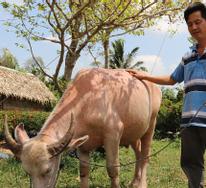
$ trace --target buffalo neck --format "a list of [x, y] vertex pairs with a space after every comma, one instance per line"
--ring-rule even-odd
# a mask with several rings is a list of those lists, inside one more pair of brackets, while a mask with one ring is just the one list
[[46, 135], [50, 136], [51, 137], [56, 140], [58, 140], [65, 135], [68, 130], [70, 126], [71, 120], [71, 115], [72, 113], [75, 117], [75, 114], [73, 114], [75, 107], [77, 103], [76, 101], [77, 95], [76, 91], [75, 93], [75, 88], [71, 88], [67, 90], [66, 91], [62, 97], [59, 102], [56, 106], [53, 111], [48, 118], [44, 124], [39, 134]]

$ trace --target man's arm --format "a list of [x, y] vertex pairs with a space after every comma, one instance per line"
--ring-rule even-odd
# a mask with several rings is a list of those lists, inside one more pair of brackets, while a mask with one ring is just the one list
[[154, 83], [162, 85], [173, 85], [177, 82], [176, 81], [172, 79], [170, 75], [162, 76], [153, 76], [148, 74], [148, 73], [141, 71], [127, 70], [128, 74], [129, 73], [136, 78], [142, 80], [147, 80]]

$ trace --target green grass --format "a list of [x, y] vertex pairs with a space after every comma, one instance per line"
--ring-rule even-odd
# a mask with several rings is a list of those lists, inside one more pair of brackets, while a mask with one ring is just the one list
[[[152, 157], [148, 168], [148, 188], [186, 188], [187, 186], [186, 178], [181, 170], [179, 163], [180, 150], [180, 146], [179, 139], [173, 143], [167, 148], [156, 156]], [[11, 188], [29, 188], [29, 178], [27, 174], [22, 170], [21, 164], [13, 159], [7, 160], [0, 160], [0, 187]], [[79, 175], [78, 163], [77, 159], [69, 157], [63, 157], [62, 161], [64, 165], [60, 172], [58, 181], [57, 188], [75, 188], [79, 187]], [[110, 183], [109, 179], [106, 172], [106, 168], [96, 167], [92, 166], [90, 172], [90, 188], [104, 188], [109, 187]], [[121, 183], [121, 187], [126, 187], [129, 183], [133, 176], [134, 168], [134, 164], [121, 168], [120, 177]], [[131, 149], [121, 148], [120, 151], [120, 160], [122, 164], [124, 164], [135, 160], [133, 152]], [[152, 145], [152, 153], [154, 153], [166, 145], [169, 142], [166, 140], [159, 141], [155, 140]], [[93, 154], [92, 162], [104, 165], [106, 161], [98, 154]]]

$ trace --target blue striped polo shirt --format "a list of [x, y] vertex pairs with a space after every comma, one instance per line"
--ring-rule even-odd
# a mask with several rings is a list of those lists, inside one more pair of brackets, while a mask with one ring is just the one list
[[185, 93], [184, 97], [182, 114], [181, 123], [181, 127], [191, 126], [206, 127], [206, 106], [202, 107], [196, 116], [195, 115], [196, 113], [199, 109], [206, 101], [206, 48], [203, 55], [199, 56], [197, 52], [197, 45], [195, 45], [190, 48], [190, 52], [189, 52], [184, 56], [183, 57], [181, 62], [174, 71], [171, 75], [171, 78], [180, 84], [183, 80], [184, 82], [184, 93]]

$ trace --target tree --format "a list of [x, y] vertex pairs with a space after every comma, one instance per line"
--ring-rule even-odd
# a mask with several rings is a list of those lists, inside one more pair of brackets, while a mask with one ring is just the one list
[[[26, 71], [31, 73], [38, 77], [43, 81], [45, 81], [45, 76], [41, 70], [40, 69], [36, 62], [35, 62], [33, 58], [29, 58], [28, 61], [27, 59], [24, 65], [24, 68]], [[40, 57], [35, 57], [35, 58], [38, 62], [41, 67], [45, 70], [46, 68], [44, 64], [43, 59]]]
[[7, 48], [3, 48], [2, 51], [2, 56], [0, 56], [0, 66], [9, 67], [7, 68], [15, 69], [19, 69], [18, 61], [17, 60], [15, 56], [13, 55], [12, 54]]
[[111, 50], [110, 61], [109, 67], [113, 69], [117, 68], [130, 69], [138, 69], [145, 70], [145, 68], [139, 66], [143, 64], [143, 62], [142, 61], [138, 61], [135, 63], [133, 63], [133, 60], [137, 53], [139, 49], [139, 47], [134, 48], [130, 53], [125, 56], [124, 51], [124, 41], [123, 39], [119, 39], [115, 41], [112, 44], [113, 49]]
[[[59, 57], [54, 75], [50, 75], [43, 69], [39, 63], [35, 60], [43, 73], [51, 79], [52, 79], [58, 89], [61, 90], [58, 83], [58, 78], [60, 70], [64, 62], [64, 80], [70, 80], [71, 78], [72, 71], [81, 52], [87, 45], [95, 45], [99, 40], [103, 43], [105, 55], [105, 67], [108, 67], [108, 51], [109, 39], [113, 31], [121, 31], [121, 33], [119, 34], [130, 33], [138, 35], [143, 34], [144, 28], [154, 25], [156, 20], [166, 15], [172, 20], [177, 17], [179, 11], [185, 8], [189, 2], [185, 0], [167, 1], [160, 1], [154, 0], [142, 1], [130, 0], [126, 1], [122, 0], [62, 0], [58, 1], [54, 0], [24, 0], [25, 5], [19, 6], [10, 4], [6, 2], [2, 2], [1, 5], [13, 15], [15, 21], [6, 23], [8, 26], [13, 28], [16, 32], [17, 36], [24, 37], [27, 41], [33, 58], [35, 59], [33, 52], [31, 41], [40, 41], [44, 40], [59, 44]], [[47, 36], [54, 36], [52, 38]]]
[[180, 125], [182, 109], [183, 101], [183, 94], [184, 92], [182, 88], [176, 88], [176, 92], [174, 89], [164, 88], [163, 87], [162, 92], [163, 97], [162, 102], [158, 116], [156, 130], [156, 136], [158, 136], [160, 138], [170, 137], [174, 137], [175, 133], [176, 133], [181, 130], [180, 129], [179, 125]]

